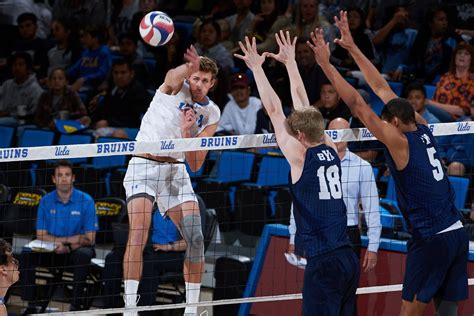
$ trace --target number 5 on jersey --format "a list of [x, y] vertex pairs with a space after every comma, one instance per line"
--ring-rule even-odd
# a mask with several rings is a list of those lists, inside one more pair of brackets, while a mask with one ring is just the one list
[[342, 198], [342, 191], [339, 172], [339, 168], [335, 165], [331, 165], [326, 170], [326, 166], [322, 166], [318, 169], [317, 174], [319, 181], [320, 188], [319, 197], [320, 200], [338, 199]]

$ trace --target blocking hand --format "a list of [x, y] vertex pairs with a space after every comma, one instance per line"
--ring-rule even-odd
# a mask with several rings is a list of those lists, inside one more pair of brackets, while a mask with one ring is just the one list
[[240, 59], [244, 61], [249, 69], [253, 70], [254, 69], [261, 66], [265, 60], [265, 54], [260, 55], [257, 51], [256, 46], [256, 41], [255, 37], [252, 38], [252, 42], [251, 43], [249, 39], [246, 35], [245, 40], [245, 45], [241, 42], [239, 42], [239, 45], [244, 55], [236, 54], [234, 54], [235, 57]]

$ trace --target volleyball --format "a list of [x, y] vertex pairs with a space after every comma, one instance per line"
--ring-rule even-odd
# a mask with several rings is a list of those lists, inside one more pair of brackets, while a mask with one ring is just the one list
[[166, 13], [159, 11], [152, 11], [145, 15], [142, 19], [139, 28], [140, 34], [144, 41], [148, 44], [152, 46], [161, 46], [166, 44], [170, 40], [173, 35], [174, 31], [174, 25], [173, 21]]

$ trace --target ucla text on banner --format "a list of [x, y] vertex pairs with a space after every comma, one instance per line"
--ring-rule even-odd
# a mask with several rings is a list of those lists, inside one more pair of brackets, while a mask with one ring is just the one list
[[[195, 138], [167, 139], [154, 142], [141, 142], [131, 141], [108, 143], [80, 144], [76, 145], [62, 145], [38, 147], [6, 148], [0, 148], [0, 162], [41, 160], [52, 159], [65, 159], [87, 157], [109, 156], [129, 154], [150, 153], [164, 155], [172, 153], [202, 150], [215, 150], [249, 148], [270, 147], [277, 146], [276, 137], [274, 134], [261, 134], [257, 135], [222, 136], [218, 137]], [[474, 133], [474, 122], [463, 122], [436, 124], [428, 125], [435, 136], [470, 134]], [[327, 130], [326, 133], [334, 142], [349, 141], [365, 141], [377, 139], [365, 128], [357, 129], [333, 130]]]

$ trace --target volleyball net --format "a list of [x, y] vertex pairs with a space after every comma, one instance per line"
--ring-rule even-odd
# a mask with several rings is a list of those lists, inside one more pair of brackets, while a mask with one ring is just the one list
[[[187, 139], [164, 139], [157, 142], [139, 142], [108, 138], [93, 139], [90, 134], [56, 134], [49, 130], [24, 130], [17, 147], [0, 148], [0, 229], [3, 238], [12, 242], [15, 255], [19, 258], [22, 275], [29, 276], [11, 288], [8, 309], [20, 310], [32, 305], [39, 311], [60, 315], [68, 314], [100, 315], [124, 312], [123, 306], [122, 265], [129, 229], [125, 191], [123, 185], [128, 163], [132, 156], [149, 153], [161, 156], [204, 150], [209, 152], [201, 168], [193, 173], [187, 164], [173, 165], [175, 175], [189, 173], [191, 186], [198, 197], [205, 250], [204, 256], [205, 264], [200, 302], [195, 304], [204, 315], [297, 315], [301, 309], [301, 291], [303, 283], [304, 261], [288, 252], [292, 231], [289, 227], [291, 215], [291, 199], [288, 188], [289, 165], [278, 149], [275, 134], [227, 136]], [[348, 226], [358, 225], [361, 236], [361, 264], [367, 249], [378, 249], [378, 263], [373, 271], [361, 272], [358, 305], [360, 315], [373, 314], [398, 315], [399, 310], [409, 229], [397, 207], [394, 184], [385, 166], [382, 146], [366, 128], [325, 131], [336, 144], [347, 142], [350, 150], [371, 161], [369, 171], [359, 163], [349, 164], [348, 170], [372, 174], [362, 177], [360, 196], [350, 196], [348, 200], [367, 200], [353, 211], [358, 220]], [[144, 251], [144, 261], [139, 306], [128, 310], [176, 315], [186, 306], [183, 274], [184, 248], [174, 241], [181, 240], [180, 233], [171, 221], [164, 221], [159, 212], [165, 210], [170, 200], [164, 195], [157, 200], [157, 210], [153, 213], [148, 241]], [[442, 151], [439, 167], [448, 169], [450, 182], [456, 193], [456, 206], [462, 210], [463, 222], [472, 235], [472, 175], [474, 163], [474, 121], [429, 125]], [[85, 213], [80, 210], [68, 208], [67, 203], [73, 203], [75, 207], [86, 207], [85, 198], [71, 202], [48, 200], [47, 194], [61, 186], [54, 170], [63, 159], [73, 164], [74, 188], [91, 196], [96, 214]], [[56, 231], [58, 237], [77, 233], [76, 226], [82, 234], [93, 222], [96, 215], [96, 232], [89, 261], [81, 262], [70, 254], [79, 250], [66, 242], [65, 255], [60, 255], [56, 245], [64, 239], [41, 241], [36, 236], [37, 229]], [[474, 295], [474, 237], [469, 258], [469, 292]], [[143, 175], [153, 186], [160, 187], [158, 176], [150, 172]], [[461, 316], [474, 309], [473, 300], [461, 304]], [[346, 190], [355, 180], [342, 174], [342, 189]], [[146, 170], [151, 161], [142, 159], [135, 169]], [[71, 304], [76, 306], [79, 298], [81, 311], [69, 311]], [[63, 210], [51, 207], [61, 202], [66, 205]], [[167, 178], [160, 181], [180, 183], [179, 179]], [[368, 184], [362, 182], [373, 182], [375, 193]], [[65, 210], [67, 214], [58, 217], [57, 213]], [[328, 183], [328, 194], [332, 186]]]

